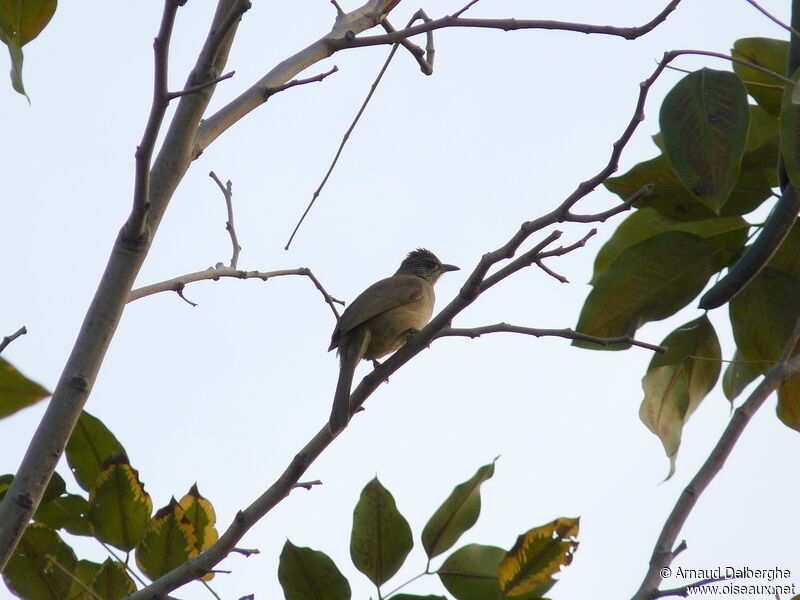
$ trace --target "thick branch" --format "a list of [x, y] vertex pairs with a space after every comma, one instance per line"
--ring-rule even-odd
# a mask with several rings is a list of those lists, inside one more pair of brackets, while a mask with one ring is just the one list
[[639, 589], [633, 596], [633, 600], [650, 600], [657, 595], [659, 585], [663, 578], [661, 574], [662, 570], [670, 565], [676, 554], [672, 549], [682, 528], [702, 493], [720, 471], [751, 418], [769, 396], [783, 383], [800, 375], [800, 354], [791, 358], [800, 338], [800, 320], [799, 320], [778, 361], [766, 374], [761, 382], [742, 405], [735, 411], [728, 425], [706, 461], [683, 491], [666, 521], [654, 548], [648, 570]]
[[[149, 210], [141, 202], [135, 202], [131, 215], [116, 240], [100, 283], [85, 316], [81, 329], [46, 410], [7, 493], [0, 504], [0, 572], [4, 567], [38, 504], [90, 392], [122, 314], [129, 293], [172, 195], [190, 163], [190, 143], [214, 90], [212, 86], [181, 97], [159, 154], [150, 173]], [[186, 87], [212, 80], [222, 72], [239, 18], [250, 4], [242, 0], [219, 0], [209, 35]], [[135, 240], [130, 232], [141, 228], [129, 228], [130, 223], [136, 225], [142, 220], [142, 210], [145, 214], [147, 235]], [[165, 11], [171, 11], [172, 0], [166, 0]], [[236, 12], [236, 18], [230, 18], [232, 11]]]

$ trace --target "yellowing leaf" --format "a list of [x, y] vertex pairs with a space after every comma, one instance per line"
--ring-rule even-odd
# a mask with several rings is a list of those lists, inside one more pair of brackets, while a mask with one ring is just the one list
[[131, 467], [125, 455], [117, 454], [110, 458], [98, 476], [95, 484], [90, 493], [88, 516], [90, 525], [96, 537], [105, 542], [127, 551], [132, 550], [143, 537], [152, 509], [152, 502], [139, 479], [137, 471]]
[[190, 522], [186, 519], [183, 507], [173, 498], [167, 506], [159, 510], [148, 523], [144, 538], [136, 549], [136, 562], [143, 573], [152, 580], [156, 579], [184, 563], [197, 554], [197, 540]]
[[562, 567], [570, 564], [578, 544], [576, 539], [579, 529], [579, 518], [565, 518], [561, 517], [543, 526], [534, 528], [519, 537], [516, 543], [500, 564], [498, 568], [499, 584], [505, 596], [517, 596], [530, 592], [548, 582]]
[[[195, 484], [179, 503], [184, 510], [185, 521], [189, 524], [196, 540], [194, 556], [211, 546], [218, 538], [218, 533], [215, 527], [216, 517], [212, 504], [200, 494]], [[213, 579], [214, 573], [208, 573], [202, 577], [207, 581]]]
[[721, 350], [715, 331], [705, 315], [680, 327], [668, 335], [661, 344], [668, 348], [664, 354], [655, 354], [643, 379], [644, 398], [640, 408], [640, 418], [648, 428], [660, 438], [670, 462], [669, 478], [674, 473], [676, 456], [680, 445], [682, 428], [701, 401], [715, 385], [721, 369]]

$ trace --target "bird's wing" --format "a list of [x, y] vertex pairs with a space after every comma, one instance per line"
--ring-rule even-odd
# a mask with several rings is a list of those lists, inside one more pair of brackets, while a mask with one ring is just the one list
[[341, 316], [333, 333], [330, 349], [337, 347], [340, 336], [368, 320], [387, 311], [419, 299], [423, 296], [425, 281], [414, 275], [396, 275], [377, 282], [366, 289], [348, 306]]

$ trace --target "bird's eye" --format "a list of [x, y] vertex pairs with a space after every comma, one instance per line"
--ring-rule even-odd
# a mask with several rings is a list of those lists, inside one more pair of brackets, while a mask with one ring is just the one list
[[430, 271], [433, 271], [436, 267], [436, 263], [433, 261], [429, 260], [425, 262], [425, 268]]

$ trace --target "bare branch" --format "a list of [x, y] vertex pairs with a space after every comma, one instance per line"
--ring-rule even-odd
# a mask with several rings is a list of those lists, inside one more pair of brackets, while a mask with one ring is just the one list
[[[428, 32], [427, 37], [427, 48], [424, 50], [409, 40], [405, 38], [398, 43], [408, 50], [418, 63], [422, 72], [426, 75], [431, 75], [433, 71], [432, 61], [435, 50], [433, 44], [433, 37], [432, 32]], [[397, 31], [385, 17], [381, 22], [382, 27], [389, 33]], [[428, 21], [430, 20], [421, 8], [412, 18], [412, 22], [419, 18]]]
[[445, 328], [437, 334], [435, 339], [446, 337], [469, 337], [473, 339], [485, 334], [496, 333], [513, 333], [541, 337], [560, 337], [566, 339], [586, 341], [605, 347], [616, 344], [628, 344], [661, 353], [666, 351], [665, 347], [637, 340], [629, 336], [622, 336], [610, 338], [605, 338], [588, 335], [569, 328], [559, 329], [535, 328], [513, 325], [505, 323], [496, 324], [470, 328]]
[[295, 79], [274, 88], [264, 88], [265, 101], [271, 96], [287, 89], [297, 86], [322, 81], [329, 76], [338, 71], [338, 67], [335, 65], [329, 70], [311, 77], [300, 79]]
[[303, 222], [310, 211], [328, 180], [337, 163], [350, 136], [359, 121], [385, 73], [399, 46], [399, 43], [393, 46], [377, 76], [373, 82], [367, 95], [353, 120], [343, 136], [338, 148], [330, 165], [320, 184], [314, 192], [310, 201], [301, 216], [291, 234], [283, 250], [288, 250], [294, 238]]
[[264, 281], [277, 277], [296, 275], [308, 277], [323, 296], [324, 300], [331, 308], [334, 314], [338, 319], [338, 313], [334, 305], [335, 302], [343, 306], [344, 302], [330, 296], [310, 269], [304, 267], [266, 272], [256, 271], [246, 271], [224, 266], [221, 263], [205, 270], [187, 274], [174, 278], [132, 290], [128, 296], [127, 302], [132, 302], [141, 298], [163, 292], [173, 291], [177, 293], [185, 300], [194, 306], [195, 304], [185, 299], [182, 294], [184, 287], [189, 283], [206, 280], [218, 280], [222, 278], [253, 279]]
[[175, 92], [168, 92], [167, 97], [168, 101], [178, 98], [182, 96], [200, 91], [208, 87], [213, 86], [222, 81], [230, 78], [235, 75], [235, 71], [230, 71], [230, 72], [203, 83]]
[[781, 360], [768, 371], [761, 382], [742, 405], [734, 411], [732, 418], [707, 459], [683, 491], [664, 525], [654, 548], [647, 572], [638, 591], [633, 595], [633, 600], [650, 600], [657, 594], [663, 570], [670, 565], [677, 552], [670, 551], [683, 526], [701, 495], [721, 470], [739, 438], [752, 417], [775, 390], [786, 381], [800, 375], [800, 355], [790, 357], [800, 338], [800, 319], [799, 319], [781, 354]]
[[790, 32], [795, 36], [800, 36], [800, 32], [793, 28], [789, 25], [781, 21], [762, 7], [754, 0], [745, 0], [760, 12], [775, 23]]
[[335, 50], [350, 48], [397, 43], [401, 39], [438, 29], [455, 27], [499, 29], [506, 31], [526, 29], [537, 29], [570, 31], [580, 33], [610, 35], [632, 40], [647, 34], [664, 21], [673, 10], [677, 7], [681, 0], [672, 0], [661, 12], [649, 22], [641, 26], [629, 27], [620, 27], [547, 20], [476, 18], [464, 18], [458, 16], [464, 9], [455, 14], [442, 17], [420, 25], [409, 27], [390, 34], [349, 38], [333, 41]]
[[293, 485], [296, 488], [303, 488], [307, 490], [311, 490], [315, 486], [323, 485], [320, 480], [315, 480], [313, 481], [303, 482], [299, 482]]
[[[171, 127], [166, 131], [160, 152], [153, 162], [150, 174], [149, 202], [136, 202], [112, 249], [102, 276], [51, 398], [6, 494], [0, 503], [0, 571], [2, 571], [37, 507], [86, 402], [122, 315], [127, 297], [146, 257], [154, 236], [175, 190], [189, 166], [191, 159], [191, 143], [215, 88], [209, 87], [197, 93], [181, 97], [176, 107]], [[222, 15], [233, 5], [246, 9], [244, 0], [219, 0], [212, 21], [209, 35], [197, 59], [188, 86], [218, 77], [222, 72], [239, 19], [225, 20]], [[147, 235], [135, 237], [136, 231], [146, 231]], [[142, 218], [146, 218], [146, 227], [140, 227]]]
[[13, 333], [7, 336], [4, 336], [0, 342], [0, 353], [12, 342], [21, 336], [27, 333], [27, 327], [23, 326]]
[[453, 18], [457, 18], [459, 17], [470, 8], [480, 0], [471, 0], [469, 3], [452, 15]]
[[231, 260], [229, 266], [234, 269], [237, 267], [239, 254], [241, 250], [241, 246], [239, 245], [234, 225], [232, 201], [232, 183], [229, 179], [224, 187], [222, 183], [215, 173], [212, 171], [208, 174], [217, 184], [222, 192], [226, 202], [227, 214], [226, 229], [230, 235], [233, 250]]
[[255, 554], [255, 555], [260, 554], [260, 550], [256, 549], [251, 549], [237, 548], [235, 547], [230, 551], [241, 554], [246, 557], [248, 557]]
[[148, 212], [150, 207], [150, 166], [155, 145], [169, 101], [168, 92], [168, 57], [170, 40], [177, 10], [184, 2], [177, 0], [165, 0], [160, 29], [154, 41], [154, 78], [153, 95], [149, 117], [140, 143], [135, 152], [135, 182], [132, 211], [125, 228], [126, 238], [135, 242], [144, 236]]

